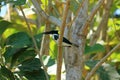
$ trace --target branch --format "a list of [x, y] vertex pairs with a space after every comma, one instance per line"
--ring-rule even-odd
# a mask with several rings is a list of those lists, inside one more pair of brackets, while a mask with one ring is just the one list
[[52, 16], [48, 16], [41, 8], [39, 3], [38, 0], [31, 0], [33, 4], [36, 9], [33, 10], [37, 12], [37, 10], [39, 14], [45, 19], [54, 24], [58, 26], [61, 26], [61, 21], [58, 19]]
[[23, 10], [21, 6], [19, 6], [20, 9], [26, 22], [26, 24], [30, 32], [32, 40], [34, 44], [36, 53], [40, 56], [39, 57], [41, 63], [43, 67], [43, 69], [45, 73], [46, 79], [49, 80], [46, 70], [45, 65], [44, 66], [40, 53], [39, 55], [39, 50], [37, 46], [37, 44], [34, 37], [33, 33], [28, 22]]
[[[43, 35], [41, 43], [40, 53], [41, 57], [43, 55], [48, 55], [49, 53], [49, 45], [50, 39], [49, 35]], [[49, 22], [46, 22], [46, 24], [44, 32], [46, 32], [50, 30], [50, 26]]]
[[[48, 55], [49, 54], [49, 50], [50, 36], [48, 35], [43, 35], [42, 42], [41, 42], [40, 55]], [[50, 30], [50, 22], [48, 21], [45, 22], [46, 24], [44, 32], [46, 32]], [[50, 14], [51, 2], [53, 1], [49, 0], [48, 1], [48, 14]]]
[[[19, 12], [21, 11], [16, 8], [14, 8], [15, 11], [22, 20], [24, 20], [24, 16], [20, 15], [21, 13]], [[28, 22], [36, 25], [36, 24], [35, 20], [31, 19], [26, 17], [26, 18]], [[24, 11], [24, 10], [23, 9], [23, 11]]]
[[117, 49], [120, 47], [120, 43], [118, 44], [108, 53], [107, 54], [106, 56], [99, 61], [91, 71], [92, 72], [88, 73], [87, 78], [86, 76], [85, 80], [90, 80], [90, 79], [92, 76], [96, 71], [102, 64], [103, 63], [104, 63], [109, 56]]
[[58, 50], [57, 63], [57, 76], [56, 80], [61, 80], [61, 74], [62, 60], [62, 44], [64, 31], [66, 23], [67, 15], [69, 10], [70, 0], [67, 0], [65, 9], [63, 15], [63, 19], [62, 24], [60, 30], [60, 34], [58, 44]]
[[90, 24], [90, 23], [94, 17], [94, 16], [97, 12], [99, 9], [103, 4], [105, 0], [99, 0], [98, 2], [94, 7], [91, 13], [84, 24], [81, 30], [80, 35], [85, 35], [86, 36], [88, 32], [88, 28]]
[[82, 6], [83, 6], [83, 5], [85, 1], [86, 0], [82, 0], [81, 3], [80, 3], [75, 15], [75, 16], [72, 21], [67, 24], [67, 25], [71, 26], [75, 20], [78, 16]]
[[90, 45], [91, 45], [95, 44], [97, 40], [99, 37], [100, 33], [102, 29], [103, 28], [107, 27], [107, 24], [110, 12], [110, 9], [112, 6], [111, 7], [113, 0], [107, 0], [107, 2], [105, 8], [105, 12], [103, 16], [102, 15], [102, 19], [99, 26], [98, 27], [96, 31], [93, 35], [91, 39]]

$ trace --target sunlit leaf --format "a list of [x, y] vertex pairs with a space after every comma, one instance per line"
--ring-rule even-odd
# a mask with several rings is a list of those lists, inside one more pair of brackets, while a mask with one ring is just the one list
[[110, 59], [114, 62], [120, 62], [120, 53], [119, 52], [115, 52], [111, 54], [113, 55], [110, 56]]
[[50, 75], [50, 80], [55, 80], [56, 79], [56, 75]]
[[56, 42], [52, 39], [50, 39], [50, 56], [52, 56], [52, 58], [56, 58], [57, 60], [57, 46]]
[[43, 10], [47, 7], [45, 6], [48, 6], [48, 0], [41, 0], [42, 4], [42, 6], [41, 6]]
[[9, 25], [13, 24], [7, 21], [2, 20], [1, 22], [0, 20], [0, 37], [2, 35], [5, 30], [9, 27]]

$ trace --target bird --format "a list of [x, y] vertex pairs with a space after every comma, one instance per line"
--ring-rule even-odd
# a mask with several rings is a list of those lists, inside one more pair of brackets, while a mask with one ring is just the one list
[[[59, 35], [58, 30], [52, 30], [50, 31], [41, 33], [44, 34], [48, 34], [52, 36], [53, 40], [55, 40], [58, 45]], [[67, 47], [71, 47], [72, 45], [76, 47], [80, 47], [79, 46], [69, 41], [67, 38], [63, 37], [62, 46]]]

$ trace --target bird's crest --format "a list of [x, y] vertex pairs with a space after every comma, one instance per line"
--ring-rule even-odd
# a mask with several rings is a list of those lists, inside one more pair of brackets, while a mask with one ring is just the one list
[[41, 34], [59, 34], [58, 30], [53, 30], [51, 31], [44, 32]]

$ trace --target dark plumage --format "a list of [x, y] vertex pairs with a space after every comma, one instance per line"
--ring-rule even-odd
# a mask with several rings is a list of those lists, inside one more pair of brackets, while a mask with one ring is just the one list
[[[52, 35], [52, 37], [58, 44], [59, 35], [57, 30], [53, 30], [48, 32], [43, 32], [43, 34], [48, 34]], [[62, 45], [67, 47], [71, 47], [69, 46], [73, 45], [77, 47], [80, 47], [77, 45], [72, 43], [67, 39], [64, 37], [63, 36], [63, 41]]]

